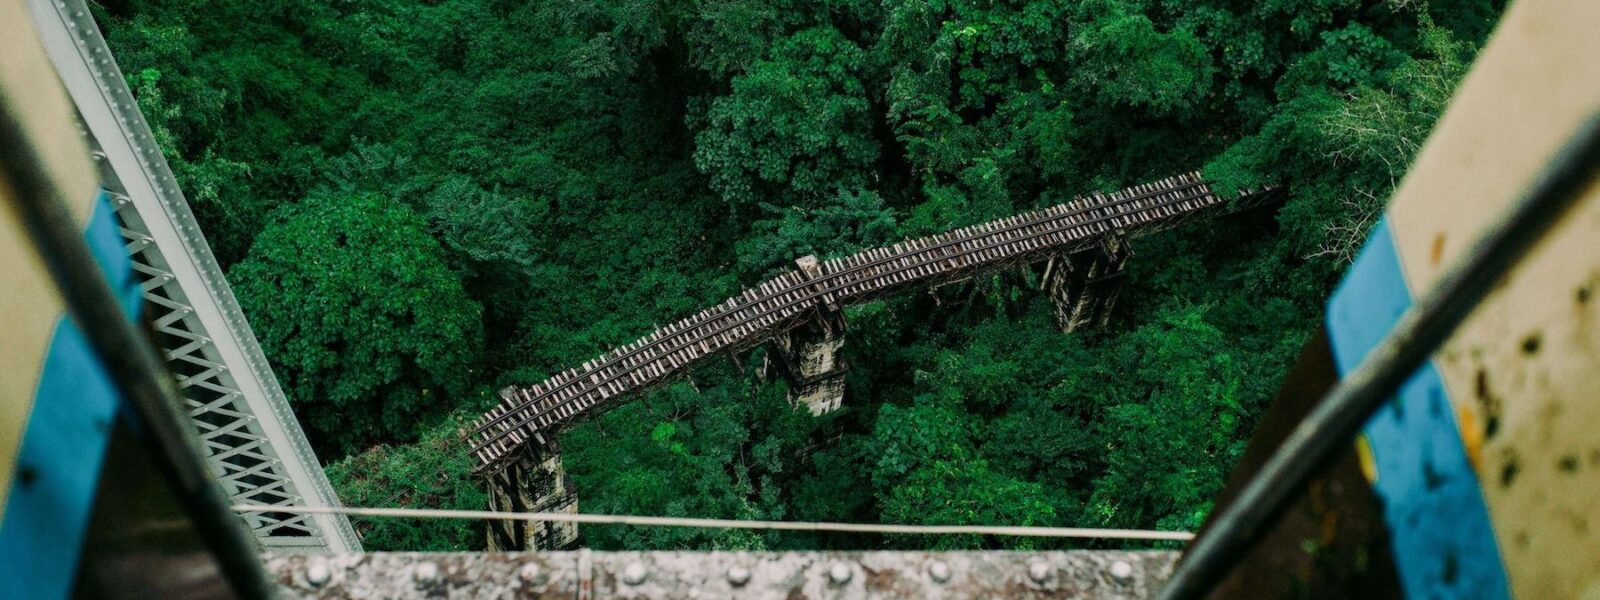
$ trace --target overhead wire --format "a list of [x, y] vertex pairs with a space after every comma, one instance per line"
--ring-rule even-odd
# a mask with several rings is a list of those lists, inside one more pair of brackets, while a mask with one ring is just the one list
[[805, 531], [929, 535], [987, 535], [1019, 537], [1110, 539], [1161, 541], [1188, 541], [1194, 538], [1193, 532], [1095, 528], [966, 525], [923, 525], [721, 519], [549, 512], [510, 512], [479, 510], [347, 507], [341, 506], [283, 506], [247, 504], [233, 506], [234, 510], [242, 512], [277, 512], [293, 514], [334, 514], [354, 516], [432, 519], [508, 520], [639, 526]]

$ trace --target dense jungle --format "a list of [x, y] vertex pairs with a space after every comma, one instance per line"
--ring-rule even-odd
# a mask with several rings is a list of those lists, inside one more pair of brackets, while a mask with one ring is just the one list
[[[723, 299], [810, 254], [832, 257], [1197, 169], [1223, 190], [1282, 185], [1281, 203], [1136, 239], [1128, 279], [1108, 327], [1062, 335], [1033, 273], [1011, 272], [849, 309], [845, 408], [819, 419], [789, 406], [784, 380], [762, 373], [763, 351], [713, 365], [565, 432], [561, 450], [583, 512], [751, 519], [1197, 529], [1284, 372], [1320, 322], [1323, 304], [1506, 3], [1502, 0], [645, 0], [521, 2], [502, 0], [105, 0], [94, 7], [118, 59], [342, 501], [349, 505], [484, 509], [487, 501], [458, 432], [509, 384], [530, 384]], [[1059, 548], [1094, 542], [584, 526], [582, 544], [597, 549]], [[464, 522], [356, 519], [367, 550], [465, 550], [484, 546], [483, 526]]]

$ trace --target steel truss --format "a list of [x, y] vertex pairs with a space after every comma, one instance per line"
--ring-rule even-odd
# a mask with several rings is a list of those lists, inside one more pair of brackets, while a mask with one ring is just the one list
[[[153, 322], [156, 343], [174, 376], [203, 446], [210, 469], [236, 503], [280, 505], [338, 505], [338, 501], [207, 244], [186, 201], [84, 0], [27, 0], [49, 56], [79, 111], [113, 201]], [[283, 551], [359, 552], [362, 548], [347, 519], [341, 516], [261, 513], [240, 515], [265, 548]]]

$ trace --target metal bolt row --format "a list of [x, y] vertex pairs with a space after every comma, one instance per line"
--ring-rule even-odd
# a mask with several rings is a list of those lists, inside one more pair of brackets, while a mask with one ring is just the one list
[[[333, 573], [326, 562], [319, 560], [309, 561], [304, 575], [305, 581], [311, 588], [320, 588], [331, 582]], [[438, 581], [440, 575], [439, 566], [432, 562], [421, 562], [414, 567], [411, 573], [413, 581], [420, 585], [428, 585]], [[631, 562], [621, 572], [621, 581], [630, 586], [642, 585], [648, 578], [649, 570], [642, 562]], [[847, 584], [853, 578], [853, 570], [847, 562], [833, 562], [826, 573], [832, 585], [841, 586]], [[935, 583], [946, 583], [954, 576], [950, 565], [942, 560], [935, 560], [927, 566], [928, 577]], [[1044, 561], [1035, 561], [1028, 565], [1028, 577], [1037, 584], [1045, 584], [1054, 572], [1053, 566]], [[1133, 579], [1133, 566], [1126, 561], [1116, 560], [1109, 567], [1109, 574], [1118, 583], [1126, 584]], [[750, 581], [753, 573], [745, 566], [732, 566], [725, 573], [726, 580], [733, 587], [742, 587]], [[532, 584], [537, 582], [543, 574], [538, 564], [528, 563], [519, 568], [518, 577], [525, 583]]]
[[622, 575], [622, 581], [628, 585], [635, 586], [643, 583], [647, 576], [647, 571], [642, 563], [634, 562], [627, 565], [624, 569]]
[[439, 570], [436, 564], [429, 562], [422, 562], [417, 565], [413, 572], [413, 580], [420, 585], [426, 585], [434, 583], [439, 578]]

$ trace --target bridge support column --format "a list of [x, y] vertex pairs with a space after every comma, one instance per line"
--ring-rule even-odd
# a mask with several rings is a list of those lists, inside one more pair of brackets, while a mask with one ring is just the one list
[[[845, 318], [837, 305], [818, 305], [816, 316], [804, 324], [776, 337], [774, 344], [790, 384], [789, 400], [797, 408], [803, 405], [814, 417], [830, 413], [841, 407], [844, 393], [846, 367], [837, 355], [843, 345], [846, 326]], [[813, 278], [820, 277], [820, 269], [815, 256], [806, 256], [796, 261], [801, 270]]]
[[[546, 446], [528, 445], [513, 463], [497, 473], [489, 475], [488, 488], [490, 510], [510, 512], [555, 512], [576, 514], [578, 510], [576, 494], [571, 490], [557, 445], [553, 443]], [[509, 521], [490, 521], [488, 536], [488, 550], [495, 551], [565, 550], [575, 546], [578, 532], [576, 523]]]
[[1051, 258], [1047, 264], [1042, 286], [1055, 305], [1057, 324], [1063, 332], [1071, 332], [1086, 326], [1105, 326], [1124, 281], [1126, 260], [1133, 255], [1126, 239], [1120, 236], [1109, 236], [1102, 239], [1097, 247], [1069, 254], [1060, 254]]

